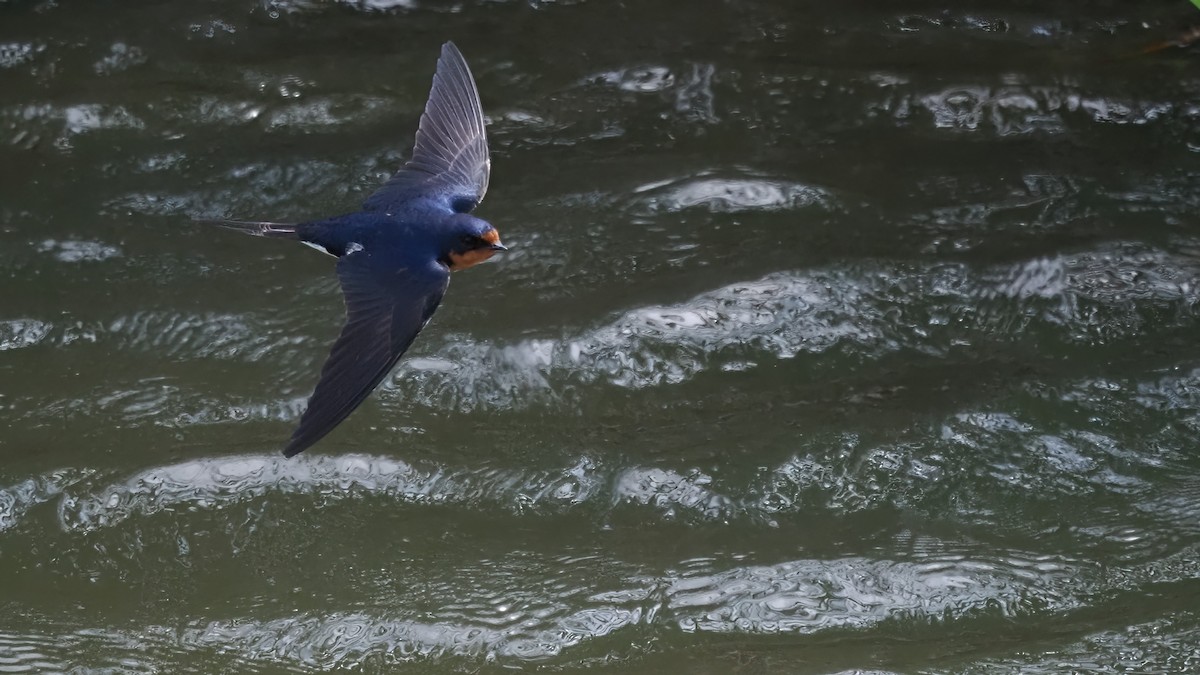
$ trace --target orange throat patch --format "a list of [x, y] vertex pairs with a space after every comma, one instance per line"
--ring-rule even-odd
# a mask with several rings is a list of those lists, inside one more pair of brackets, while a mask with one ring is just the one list
[[448, 255], [451, 264], [449, 265], [451, 271], [457, 271], [471, 267], [488, 259], [494, 255], [497, 251], [487, 248], [471, 250], [461, 254], [452, 252]]

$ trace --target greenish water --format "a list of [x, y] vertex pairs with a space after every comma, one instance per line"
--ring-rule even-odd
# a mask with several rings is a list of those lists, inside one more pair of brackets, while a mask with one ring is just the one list
[[[1200, 78], [1188, 51], [1120, 59], [1200, 18], [1187, 2], [539, 2], [398, 0], [394, 2], [219, 1], [211, 2], [0, 2], [0, 672], [504, 672], [516, 668], [644, 673], [796, 673], [1195, 672], [1200, 666]], [[455, 277], [442, 308], [388, 384], [316, 448], [291, 461], [279, 456], [343, 317], [331, 260], [298, 246], [195, 227], [192, 216], [299, 220], [351, 210], [405, 158], [443, 40], [461, 46], [478, 78], [493, 147], [493, 182], [478, 214], [496, 224], [513, 251]]]

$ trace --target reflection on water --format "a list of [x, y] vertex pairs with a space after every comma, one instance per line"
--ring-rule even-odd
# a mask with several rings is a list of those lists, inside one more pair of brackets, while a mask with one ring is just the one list
[[649, 192], [650, 196], [646, 197], [644, 210], [651, 213], [662, 212], [672, 212], [695, 207], [703, 207], [715, 212], [731, 212], [761, 210], [792, 209], [821, 203], [827, 198], [820, 189], [797, 184], [789, 184], [766, 180], [730, 178], [707, 178], [701, 174], [685, 181], [658, 183], [637, 188], [634, 192]]
[[[1198, 628], [1200, 357], [1194, 348], [1200, 285], [1195, 84], [1186, 50], [1123, 58], [1176, 32], [1188, 6], [946, 8], [750, 3], [386, 2], [275, 1], [114, 9], [44, 3], [4, 6], [0, 42], [0, 275], [0, 608], [0, 672], [498, 671], [529, 666], [643, 672], [1191, 672]], [[455, 280], [437, 317], [386, 385], [311, 454], [287, 461], [277, 451], [300, 413], [343, 310], [327, 257], [194, 226], [192, 216], [300, 220], [352, 208], [406, 157], [440, 42], [458, 42], [478, 77], [493, 143], [494, 182], [480, 213], [498, 224], [513, 252]]]

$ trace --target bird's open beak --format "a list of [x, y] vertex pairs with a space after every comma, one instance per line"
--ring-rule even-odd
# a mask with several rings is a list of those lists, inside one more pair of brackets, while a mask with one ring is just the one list
[[510, 249], [498, 242], [490, 245], [490, 250], [495, 251], [507, 251]]

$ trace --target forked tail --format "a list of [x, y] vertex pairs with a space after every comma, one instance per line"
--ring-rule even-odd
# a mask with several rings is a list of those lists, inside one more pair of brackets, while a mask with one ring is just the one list
[[290, 239], [296, 240], [300, 238], [297, 232], [297, 224], [268, 222], [199, 219], [195, 221], [238, 231], [255, 236]]

